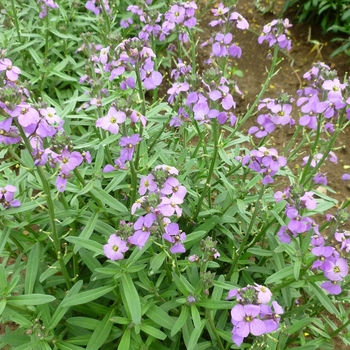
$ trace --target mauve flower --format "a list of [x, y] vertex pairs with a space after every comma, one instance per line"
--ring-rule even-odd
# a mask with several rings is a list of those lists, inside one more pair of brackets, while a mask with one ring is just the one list
[[212, 9], [211, 11], [214, 17], [215, 16], [219, 16], [224, 14], [228, 12], [229, 10], [229, 8], [224, 6], [224, 4], [222, 3], [220, 3], [217, 8], [218, 9]]
[[169, 217], [173, 215], [174, 215], [175, 211], [176, 213], [179, 218], [182, 214], [182, 209], [177, 205], [183, 203], [183, 200], [178, 197], [173, 197], [173, 195], [170, 199], [165, 197], [162, 197], [162, 202], [158, 205], [158, 209], [165, 217]]
[[342, 175], [342, 179], [343, 181], [347, 181], [350, 180], [350, 174], [347, 173]]
[[154, 180], [154, 176], [151, 174], [142, 177], [140, 181], [139, 193], [142, 197], [148, 190], [150, 193], [156, 191], [158, 187]]
[[249, 24], [248, 22], [243, 16], [236, 12], [232, 12], [230, 16], [230, 21], [237, 21], [236, 25], [238, 29], [244, 30], [249, 28]]
[[186, 236], [185, 232], [180, 231], [179, 226], [177, 223], [171, 223], [165, 227], [166, 234], [165, 232], [162, 237], [173, 245], [170, 247], [170, 251], [172, 254], [183, 253], [187, 250], [185, 248], [183, 244], [184, 240], [185, 242]]
[[254, 283], [255, 285], [254, 289], [257, 291], [258, 291], [258, 300], [262, 303], [269, 303], [271, 299], [272, 295], [272, 292], [268, 289], [270, 288], [264, 287], [266, 286], [259, 285], [256, 283]]
[[129, 136], [122, 137], [119, 143], [123, 148], [121, 152], [121, 157], [126, 160], [130, 161], [132, 160], [132, 156], [134, 152], [135, 147], [138, 142], [142, 140], [143, 139], [139, 137], [139, 134], [135, 134], [129, 137]]
[[174, 197], [180, 198], [178, 199], [183, 200], [187, 192], [186, 188], [184, 186], [180, 185], [179, 181], [175, 178], [173, 177], [169, 177], [164, 184], [162, 190], [161, 188], [161, 193], [167, 195], [172, 195], [172, 199]]
[[266, 327], [263, 321], [257, 318], [260, 313], [260, 307], [256, 305], [250, 304], [244, 305], [238, 304], [233, 307], [231, 311], [232, 322], [234, 325], [234, 331], [238, 336], [243, 338], [247, 337], [250, 333], [256, 336], [259, 336], [266, 333]]
[[272, 304], [274, 311], [274, 313], [269, 305], [260, 305], [261, 313], [260, 311], [260, 316], [262, 319], [266, 327], [266, 332], [269, 333], [274, 331], [277, 330], [281, 319], [280, 315], [284, 313], [283, 308], [275, 301], [273, 301]]
[[69, 171], [73, 170], [82, 163], [83, 159], [82, 155], [79, 152], [75, 151], [71, 153], [67, 150], [63, 150], [60, 156], [60, 171], [68, 175]]
[[56, 179], [56, 187], [59, 192], [64, 192], [66, 188], [67, 182], [67, 174], [66, 174], [63, 172], [59, 172], [59, 173]]
[[329, 260], [325, 262], [324, 269], [324, 273], [325, 277], [332, 281], [342, 281], [344, 277], [348, 274], [349, 270], [349, 267], [346, 259], [342, 258], [338, 258], [335, 262]]
[[6, 77], [11, 81], [17, 81], [19, 73], [20, 74], [21, 74], [21, 70], [17, 67], [12, 65], [12, 61], [10, 59], [6, 58], [0, 60], [0, 71], [6, 71]]
[[14, 194], [17, 190], [17, 188], [15, 186], [11, 185], [7, 185], [3, 188], [0, 188], [0, 202], [5, 209], [12, 207], [17, 207], [21, 204], [19, 200], [15, 199], [13, 199], [14, 195]]
[[117, 111], [115, 107], [111, 106], [106, 116], [101, 118], [97, 119], [96, 124], [97, 127], [101, 127], [102, 129], [110, 131], [113, 134], [117, 134], [119, 131], [119, 124], [121, 124], [125, 122], [126, 118], [126, 114], [122, 111]]
[[321, 287], [326, 290], [331, 294], [333, 295], [337, 295], [341, 293], [342, 290], [341, 287], [337, 281], [326, 281], [321, 284]]
[[116, 236], [116, 234], [112, 234], [109, 238], [107, 244], [103, 247], [106, 257], [111, 260], [120, 260], [124, 258], [124, 254], [129, 248], [127, 247], [127, 243], [120, 238], [120, 237]]
[[139, 217], [135, 223], [134, 225], [135, 233], [131, 236], [128, 239], [129, 244], [130, 243], [138, 246], [140, 250], [141, 250], [147, 241], [150, 235], [150, 231], [152, 226], [156, 219], [156, 217], [153, 213], [149, 213], [144, 216]]

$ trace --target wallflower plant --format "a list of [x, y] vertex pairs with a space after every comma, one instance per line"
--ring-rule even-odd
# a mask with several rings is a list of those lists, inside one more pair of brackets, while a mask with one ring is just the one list
[[[270, 97], [266, 89], [279, 71], [283, 52], [292, 49], [289, 19], [277, 19], [265, 25], [256, 39], [267, 56], [268, 74], [256, 99], [243, 113], [235, 110], [241, 102], [239, 83], [228, 72], [245, 55], [234, 37], [238, 30], [249, 30], [249, 22], [227, 1], [210, 10], [212, 36], [198, 46], [198, 6], [195, 1], [106, 1], [31, 1], [27, 3], [5, 0], [8, 22], [3, 28], [0, 56], [0, 235], [0, 317], [2, 323], [13, 322], [17, 327], [7, 328], [0, 338], [0, 347], [16, 349], [158, 349], [285, 349], [298, 347], [308, 349], [333, 349], [332, 338], [338, 336], [349, 346], [349, 310], [342, 305], [348, 301], [350, 234], [346, 229], [350, 200], [341, 204], [318, 189], [327, 186], [327, 166], [337, 162], [334, 145], [338, 135], [350, 124], [350, 84], [324, 63], [317, 63], [304, 75], [305, 85], [292, 96], [283, 92]], [[274, 149], [272, 136], [281, 128], [288, 128], [294, 132], [284, 149]], [[209, 55], [201, 71], [196, 61], [198, 50], [209, 45]], [[162, 55], [173, 55], [173, 65], [165, 76]], [[248, 119], [255, 122], [246, 129]]]

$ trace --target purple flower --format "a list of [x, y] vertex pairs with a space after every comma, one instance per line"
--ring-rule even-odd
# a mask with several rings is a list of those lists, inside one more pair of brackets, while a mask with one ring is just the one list
[[126, 114], [122, 111], [117, 111], [115, 107], [111, 106], [106, 116], [101, 118], [97, 119], [96, 124], [97, 127], [101, 127], [102, 129], [110, 131], [113, 134], [117, 134], [119, 131], [119, 124], [121, 124], [125, 122], [126, 118]]
[[223, 108], [226, 110], [228, 110], [235, 106], [235, 101], [234, 101], [232, 96], [229, 92], [229, 88], [228, 87], [223, 85], [218, 87], [218, 90], [211, 91], [209, 95], [210, 99], [214, 101], [221, 99], [221, 103]]
[[[250, 304], [244, 305], [238, 304], [233, 307], [231, 311], [231, 320], [234, 325], [233, 336], [235, 333], [238, 337], [243, 338], [247, 337], [250, 333], [256, 336], [259, 336], [266, 333], [266, 328], [265, 323], [261, 320], [257, 318], [260, 313], [260, 307], [256, 305]], [[240, 344], [235, 343], [240, 347]]]
[[67, 174], [63, 172], [59, 172], [59, 173], [56, 179], [56, 187], [59, 192], [64, 192], [66, 188], [67, 182]]
[[309, 192], [305, 192], [303, 196], [301, 197], [300, 198], [302, 202], [305, 206], [307, 209], [311, 210], [315, 209], [317, 205], [316, 201], [313, 197], [314, 193], [310, 191]]
[[184, 186], [180, 185], [179, 181], [175, 178], [173, 177], [169, 177], [164, 184], [162, 190], [161, 188], [161, 193], [167, 195], [172, 195], [172, 197], [170, 198], [176, 197], [180, 200], [184, 201], [183, 200], [187, 192], [186, 188]]
[[67, 150], [65, 150], [67, 149], [63, 150], [60, 156], [60, 168], [61, 172], [67, 175], [69, 171], [73, 170], [82, 163], [83, 159], [82, 155], [80, 153], [75, 151], [71, 153]]
[[151, 174], [142, 177], [140, 183], [139, 191], [138, 191], [141, 196], [143, 196], [148, 190], [150, 193], [156, 191], [158, 187], [154, 180], [154, 176]]
[[218, 9], [212, 9], [211, 11], [214, 17], [215, 16], [219, 16], [223, 15], [229, 11], [229, 8], [224, 6], [224, 4], [222, 3], [220, 3], [217, 8]]
[[344, 277], [348, 274], [349, 270], [349, 267], [346, 259], [342, 258], [338, 258], [335, 262], [329, 260], [325, 262], [324, 267], [324, 273], [325, 277], [332, 281], [342, 281]]
[[135, 233], [127, 239], [129, 243], [139, 246], [140, 251], [147, 241], [150, 235], [151, 228], [156, 219], [155, 215], [151, 213], [150, 213], [143, 216], [145, 217], [142, 216], [138, 218], [134, 225]]
[[170, 199], [165, 197], [162, 197], [162, 202], [158, 205], [158, 209], [165, 217], [169, 217], [173, 215], [174, 215], [175, 211], [177, 215], [179, 218], [182, 214], [182, 210], [178, 205], [178, 204], [182, 204], [184, 202], [179, 197], [175, 197]]
[[266, 332], [269, 333], [274, 331], [278, 329], [280, 321], [280, 315], [284, 313], [283, 308], [275, 301], [273, 301], [272, 304], [274, 311], [274, 313], [269, 305], [260, 305], [260, 316], [264, 323], [266, 327]]
[[343, 181], [347, 181], [350, 180], [350, 174], [347, 173], [342, 175], [342, 179]]
[[152, 58], [148, 58], [145, 62], [142, 69], [140, 70], [141, 74], [141, 78], [143, 82], [146, 89], [146, 90], [150, 90], [154, 89], [161, 84], [162, 80], [162, 76], [159, 72], [155, 71], [154, 70], [154, 62], [150, 59]]
[[249, 24], [248, 22], [243, 16], [236, 12], [232, 12], [230, 16], [230, 21], [237, 21], [236, 25], [238, 29], [244, 30], [249, 28]]
[[143, 139], [139, 137], [139, 134], [135, 134], [129, 137], [127, 135], [126, 137], [122, 137], [119, 144], [123, 147], [122, 151], [121, 152], [121, 156], [124, 160], [128, 160], [130, 161], [132, 160], [132, 156], [134, 152], [135, 147], [138, 142], [142, 140]]
[[109, 238], [107, 244], [103, 247], [106, 257], [111, 260], [120, 260], [124, 258], [123, 252], [124, 254], [129, 248], [127, 247], [127, 243], [120, 238], [120, 237], [116, 236], [116, 234], [112, 234]]
[[[317, 173], [313, 179], [313, 180], [315, 183], [316, 184], [320, 184], [326, 186], [328, 182], [326, 177], [327, 173]], [[349, 174], [349, 178], [350, 180], [350, 176]]]
[[186, 236], [185, 232], [180, 231], [179, 227], [177, 223], [172, 223], [165, 227], [165, 229], [166, 233], [162, 235], [163, 239], [164, 239], [173, 244], [170, 248], [170, 252], [173, 254], [182, 253], [184, 253], [186, 250], [183, 244], [184, 240], [185, 242]]
[[0, 72], [3, 71], [5, 71], [6, 77], [11, 81], [17, 81], [19, 73], [20, 74], [21, 74], [21, 70], [17, 67], [12, 65], [12, 61], [10, 59], [6, 58], [2, 59], [0, 59]]
[[342, 290], [338, 282], [336, 281], [326, 281], [321, 284], [321, 287], [326, 290], [331, 294], [333, 295], [337, 295], [341, 293]]
[[6, 185], [4, 188], [0, 188], [0, 202], [5, 209], [12, 207], [17, 207], [21, 204], [19, 200], [13, 199], [14, 198], [14, 194], [17, 190], [18, 189], [14, 186], [10, 185]]
[[254, 133], [257, 138], [261, 138], [266, 136], [269, 133], [273, 132], [275, 128], [275, 125], [271, 120], [267, 114], [263, 114], [258, 116], [257, 121], [259, 125], [260, 123], [260, 127], [256, 126], [251, 127], [248, 131], [249, 136], [250, 135]]
[[272, 296], [272, 292], [266, 287], [261, 285], [259, 285], [256, 283], [254, 283], [255, 285], [254, 289], [258, 292], [258, 299], [260, 302], [265, 304], [270, 302]]

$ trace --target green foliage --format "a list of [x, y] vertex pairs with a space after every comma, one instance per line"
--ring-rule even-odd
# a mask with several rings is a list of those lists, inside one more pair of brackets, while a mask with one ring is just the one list
[[345, 53], [350, 56], [350, 49], [349, 51], [350, 44], [348, 37], [350, 33], [350, 0], [287, 0], [285, 3], [283, 13], [289, 10], [294, 12], [299, 22], [306, 22], [314, 24], [322, 29], [323, 33], [333, 33], [336, 37], [331, 41], [339, 42], [340, 46], [330, 55], [333, 57], [341, 53]]
[[[306, 151], [310, 159], [295, 172], [284, 164], [274, 176], [284, 180], [289, 187], [315, 195], [317, 205], [312, 209], [303, 206], [298, 197], [300, 213], [311, 222], [337, 205], [343, 216], [336, 222], [323, 220], [320, 226], [311, 225], [306, 232], [293, 236], [290, 243], [280, 242], [277, 232], [291, 221], [286, 213], [287, 199], [276, 202], [274, 195], [280, 186], [280, 182], [264, 183], [265, 174], [242, 163], [242, 158], [260, 147], [271, 146], [272, 140], [268, 135], [258, 141], [244, 130], [247, 121], [257, 114], [272, 78], [279, 72], [279, 46], [273, 46], [269, 72], [256, 100], [234, 120], [221, 123], [214, 117], [205, 121], [193, 118], [193, 111], [178, 94], [172, 104], [167, 102], [166, 88], [147, 89], [142, 85], [140, 65], [129, 65], [123, 74], [135, 80], [135, 89], [121, 89], [122, 78], [110, 79], [110, 71], [99, 62], [100, 48], [110, 47], [109, 60], [114, 60], [125, 40], [138, 34], [136, 25], [124, 29], [119, 22], [132, 16], [126, 9], [133, 1], [114, 1], [110, 16], [104, 7], [97, 16], [85, 9], [85, 2], [72, 0], [60, 1], [57, 9], [48, 9], [48, 16], [40, 18], [41, 7], [36, 0], [23, 1], [5, 0], [2, 5], [6, 10], [0, 20], [1, 60], [8, 57], [23, 73], [14, 85], [23, 87], [26, 102], [37, 110], [51, 106], [64, 121], [63, 129], [56, 134], [42, 138], [43, 148], [50, 150], [47, 162], [37, 165], [44, 152], [36, 153], [39, 131], [26, 129], [19, 121], [19, 115], [10, 118], [7, 100], [3, 100], [5, 71], [1, 70], [0, 109], [2, 122], [14, 119], [13, 130], [1, 124], [0, 137], [19, 137], [18, 142], [0, 145], [0, 320], [2, 324], [16, 324], [0, 335], [0, 348], [60, 350], [191, 349], [328, 349], [333, 338], [349, 327], [348, 312], [341, 303], [350, 301], [347, 292], [350, 277], [344, 277], [342, 294], [332, 296], [319, 286], [328, 279], [311, 267], [315, 260], [310, 243], [318, 228], [322, 234], [334, 234], [348, 220], [346, 210], [350, 202], [341, 203], [314, 188], [313, 176], [322, 171], [339, 134], [347, 128], [346, 107], [342, 107], [331, 134], [322, 128], [329, 119], [319, 112], [315, 128], [298, 127], [281, 154], [289, 161], [299, 161]], [[243, 76], [233, 58], [219, 57], [213, 69], [198, 72], [196, 30], [176, 27], [164, 41], [152, 36], [149, 46], [157, 56], [154, 61], [155, 71], [167, 69], [169, 75], [178, 58], [191, 64], [191, 89], [208, 93], [227, 82], [230, 89], [221, 96], [237, 91], [235, 79]], [[280, 322], [276, 330], [258, 337], [250, 334], [240, 346], [233, 344], [231, 310], [239, 304], [229, 293], [262, 284], [273, 292], [273, 300], [283, 307], [284, 314], [272, 316]], [[137, 220], [155, 210], [150, 203], [142, 202], [141, 180], [164, 164], [163, 174], [169, 174], [172, 166], [178, 170], [176, 193], [181, 185], [186, 188], [186, 196], [180, 206], [182, 211], [170, 215], [162, 213], [158, 202], [157, 217], [144, 244], [132, 244], [130, 237]], [[147, 118], [147, 124], [127, 119], [116, 134], [96, 126], [96, 121], [107, 115], [112, 106], [127, 112], [133, 110]], [[141, 135], [132, 158], [109, 172], [102, 171], [120, 155], [122, 136]], [[54, 165], [55, 156], [62, 158], [62, 150], [79, 153], [85, 160], [66, 175], [67, 187], [63, 190], [56, 184], [68, 159]], [[108, 241], [114, 234], [128, 243], [128, 249], [120, 259], [108, 258]], [[180, 107], [187, 108], [188, 115], [180, 127], [168, 126]], [[154, 1], [148, 11], [168, 11], [173, 2]], [[164, 237], [170, 222], [180, 227], [172, 243]], [[21, 205], [5, 197], [9, 183], [17, 188], [15, 197]], [[189, 41], [186, 45], [178, 41], [178, 34], [188, 34]], [[221, 109], [220, 101], [211, 98], [211, 110]], [[86, 74], [93, 78], [91, 85], [78, 80]], [[323, 310], [333, 315], [343, 326], [324, 316]], [[183, 244], [181, 252], [174, 252], [175, 242]], [[319, 163], [314, 166], [311, 161], [320, 154]], [[120, 253], [120, 247], [112, 245], [113, 253]], [[328, 10], [322, 1], [322, 14]], [[86, 158], [90, 151], [91, 163]], [[186, 239], [180, 240], [185, 231]]]

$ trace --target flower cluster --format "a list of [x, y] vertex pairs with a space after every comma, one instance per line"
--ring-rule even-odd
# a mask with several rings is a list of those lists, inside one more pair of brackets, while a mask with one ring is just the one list
[[19, 129], [21, 129], [29, 141], [28, 151], [30, 151], [36, 166], [43, 166], [47, 163], [50, 167], [54, 167], [59, 163], [59, 172], [56, 181], [57, 189], [62, 192], [65, 190], [70, 171], [74, 170], [84, 159], [88, 162], [92, 162], [89, 152], [71, 152], [73, 146], [67, 139], [63, 129], [64, 122], [57, 114], [55, 109], [42, 102], [39, 104], [31, 103], [28, 99], [28, 92], [13, 82], [17, 80], [20, 70], [15, 67], [9, 59], [5, 58], [0, 60], [0, 71], [6, 69], [5, 82], [4, 87], [0, 89], [0, 114], [6, 118], [0, 122], [0, 141], [6, 145], [10, 144], [14, 144], [22, 142]]
[[86, 2], [85, 7], [88, 10], [93, 12], [96, 16], [103, 12], [104, 9], [108, 14], [110, 13], [110, 9], [109, 5], [108, 0], [90, 0]]
[[265, 185], [274, 181], [272, 176], [276, 175], [279, 169], [287, 164], [287, 160], [283, 156], [279, 156], [277, 150], [272, 148], [268, 149], [264, 146], [257, 149], [259, 150], [252, 150], [249, 155], [241, 157], [237, 157], [236, 159], [241, 161], [243, 166], [248, 165], [248, 169], [249, 168], [263, 175], [262, 183]]
[[176, 177], [179, 171], [173, 167], [165, 165], [160, 165], [155, 167], [149, 175], [141, 177], [139, 193], [142, 197], [134, 203], [131, 210], [132, 214], [135, 214], [136, 210], [142, 208], [147, 214], [139, 216], [134, 224], [128, 223], [123, 223], [117, 232], [119, 236], [113, 235], [105, 246], [105, 253], [107, 257], [112, 260], [118, 260], [124, 258], [120, 253], [126, 251], [131, 246], [137, 246], [142, 250], [152, 233], [156, 239], [162, 239], [170, 243], [170, 253], [175, 254], [186, 252], [183, 244], [186, 238], [185, 232], [181, 231], [177, 223], [171, 222], [170, 217], [176, 214], [177, 218], [182, 215], [181, 205], [187, 192], [186, 188], [180, 184]]
[[248, 286], [241, 289], [234, 289], [229, 291], [227, 300], [228, 299], [235, 297], [238, 303], [231, 309], [231, 321], [233, 325], [232, 336], [233, 342], [238, 346], [240, 346], [244, 340], [250, 333], [255, 336], [258, 336], [275, 331], [278, 329], [283, 311], [282, 307], [275, 301], [270, 304], [272, 296], [271, 291], [266, 287], [256, 284], [253, 286]]
[[6, 185], [4, 188], [0, 188], [0, 202], [3, 208], [7, 209], [13, 207], [17, 207], [21, 205], [20, 201], [16, 199], [14, 199], [14, 194], [17, 190], [18, 189], [14, 186], [10, 185]]
[[286, 49], [287, 51], [291, 51], [291, 44], [292, 42], [289, 36], [289, 32], [288, 30], [292, 25], [290, 24], [288, 19], [283, 19], [285, 20], [280, 19], [278, 20], [276, 19], [264, 26], [263, 31], [258, 40], [259, 44], [261, 44], [266, 40], [271, 48], [275, 43], [282, 49]]
[[39, 15], [40, 18], [43, 18], [47, 16], [49, 8], [56, 9], [58, 8], [58, 4], [56, 3], [52, 0], [39, 0], [38, 3], [41, 3], [41, 11]]
[[350, 99], [346, 95], [346, 84], [340, 82], [335, 71], [332, 71], [329, 66], [322, 63], [316, 63], [311, 70], [304, 74], [304, 78], [310, 83], [305, 87], [297, 92], [299, 97], [297, 103], [302, 113], [299, 123], [301, 125], [306, 126], [312, 129], [316, 129], [321, 116], [324, 118], [323, 125], [323, 130], [330, 132], [334, 132], [334, 126], [338, 121], [341, 111], [345, 109], [346, 114], [349, 119], [350, 113], [349, 105], [350, 103]]

